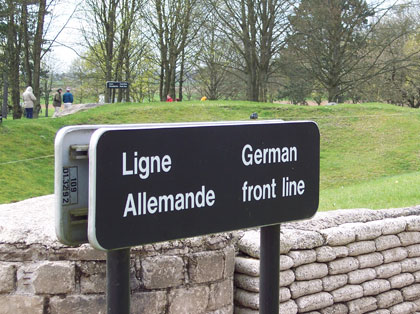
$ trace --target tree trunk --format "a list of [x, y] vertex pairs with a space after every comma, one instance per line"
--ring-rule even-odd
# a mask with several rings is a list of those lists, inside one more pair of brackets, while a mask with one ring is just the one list
[[3, 119], [7, 118], [8, 110], [8, 76], [6, 72], [3, 72], [3, 102], [1, 111], [2, 113], [2, 117]]
[[330, 86], [327, 88], [328, 94], [328, 102], [338, 102], [339, 90], [338, 86], [334, 85], [335, 86]]
[[15, 10], [16, 12], [15, 2], [12, 0], [7, 1], [8, 14], [7, 41], [7, 52], [9, 79], [11, 91], [11, 98], [13, 110], [13, 119], [20, 119], [22, 116], [22, 109], [20, 105], [20, 87], [19, 72], [20, 68], [19, 65], [20, 45], [18, 41], [16, 25], [15, 20]]
[[25, 82], [27, 86], [32, 86], [32, 70], [30, 64], [31, 57], [30, 54], [30, 50], [28, 30], [28, 19], [27, 4], [24, 2], [22, 5], [21, 29], [21, 31], [23, 40], [24, 56], [24, 66], [25, 70], [26, 78]]
[[37, 26], [35, 35], [34, 39], [33, 54], [34, 69], [33, 76], [33, 86], [34, 94], [37, 100], [36, 100], [34, 108], [34, 118], [37, 118], [41, 108], [40, 105], [40, 81], [41, 59], [41, 52], [43, 40], [44, 21], [46, 13], [46, 0], [39, 0], [39, 8], [37, 22]]
[[185, 49], [183, 49], [182, 52], [181, 57], [181, 61], [179, 79], [179, 95], [178, 97], [181, 102], [183, 99], [183, 88], [184, 76], [185, 58]]

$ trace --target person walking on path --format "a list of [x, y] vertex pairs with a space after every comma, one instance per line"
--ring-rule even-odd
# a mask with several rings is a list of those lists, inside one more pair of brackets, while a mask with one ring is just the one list
[[26, 116], [28, 119], [32, 119], [33, 118], [33, 114], [34, 102], [37, 100], [33, 93], [33, 90], [31, 86], [28, 86], [25, 91], [22, 95], [24, 106], [26, 112]]
[[54, 96], [53, 102], [53, 106], [55, 110], [53, 117], [54, 116], [55, 116], [60, 112], [60, 108], [62, 103], [62, 98], [61, 94], [62, 90], [63, 89], [59, 88]]
[[65, 109], [70, 108], [73, 102], [73, 96], [71, 92], [69, 87], [66, 88], [66, 93], [64, 93], [62, 101], [63, 101]]

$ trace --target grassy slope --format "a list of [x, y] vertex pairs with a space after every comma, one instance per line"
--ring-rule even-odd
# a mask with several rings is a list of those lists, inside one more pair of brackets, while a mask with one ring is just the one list
[[[417, 173], [420, 168], [420, 112], [416, 110], [381, 104], [343, 105], [324, 107], [307, 107], [261, 103], [237, 102], [221, 102], [198, 102], [108, 105], [70, 116], [57, 119], [20, 120], [16, 121], [6, 120], [0, 127], [0, 204], [24, 199], [28, 197], [53, 193], [53, 144], [56, 131], [63, 125], [156, 122], [243, 120], [248, 120], [251, 112], [257, 112], [260, 119], [309, 120], [317, 121], [321, 134], [321, 194], [320, 209], [365, 207], [372, 208], [399, 207], [420, 204], [420, 193], [417, 188], [420, 178]], [[9, 162], [40, 157], [45, 158], [13, 163]]]

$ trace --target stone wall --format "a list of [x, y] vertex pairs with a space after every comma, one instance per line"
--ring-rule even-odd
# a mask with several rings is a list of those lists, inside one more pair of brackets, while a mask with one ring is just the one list
[[[377, 313], [381, 314], [394, 313], [420, 313], [420, 207], [374, 211], [363, 209], [320, 213], [312, 220], [281, 225], [280, 248], [280, 314], [306, 313], [314, 314], [341, 313]], [[235, 274], [235, 314], [258, 314], [259, 302], [258, 298], [259, 268], [259, 233], [256, 229], [245, 233], [238, 244], [240, 252], [236, 259]]]
[[[47, 196], [7, 205], [0, 205], [0, 314], [79, 314], [106, 313], [105, 295], [106, 285], [106, 254], [91, 248], [88, 244], [73, 248], [62, 245], [56, 239], [54, 231], [53, 196]], [[166, 314], [194, 313], [199, 314], [229, 314], [233, 312], [233, 281], [236, 233], [227, 233], [132, 248], [130, 277], [131, 293], [131, 313]]]

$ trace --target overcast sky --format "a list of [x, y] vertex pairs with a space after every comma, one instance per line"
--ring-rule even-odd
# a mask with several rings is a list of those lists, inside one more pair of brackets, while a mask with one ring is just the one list
[[[69, 20], [72, 13], [80, 1], [64, 0], [60, 0], [58, 4], [54, 8], [51, 15], [53, 19], [52, 25], [51, 25], [47, 34], [47, 39], [52, 39], [58, 34], [61, 29], [65, 26], [64, 30], [59, 34], [54, 45], [53, 44], [51, 58], [48, 62], [52, 64], [54, 68], [54, 72], [65, 72], [70, 68], [71, 62], [77, 58], [77, 54], [69, 47], [81, 51], [77, 44], [81, 41], [81, 37], [79, 29], [80, 21], [75, 16]], [[67, 25], [65, 27], [66, 21], [69, 21]]]

